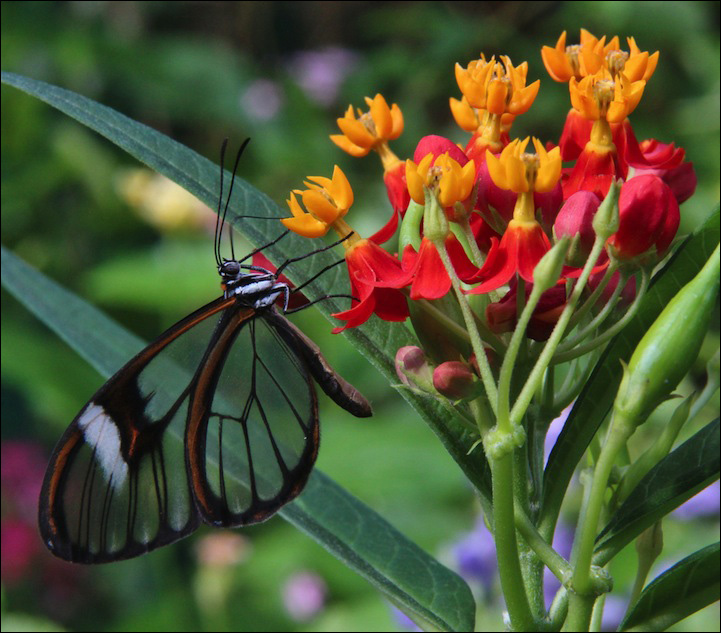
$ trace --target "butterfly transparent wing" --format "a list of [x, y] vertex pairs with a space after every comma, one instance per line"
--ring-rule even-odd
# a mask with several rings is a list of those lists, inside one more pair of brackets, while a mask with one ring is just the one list
[[41, 493], [39, 519], [42, 536], [53, 553], [66, 560], [93, 563], [129, 558], [182, 538], [194, 530], [200, 522], [186, 474], [184, 439], [190, 390], [198, 364], [214, 334], [217, 317], [209, 318], [233, 302], [220, 299], [200, 309], [172, 327], [130, 361], [99, 390], [73, 421], [57, 445], [50, 462]]
[[220, 526], [242, 525], [264, 520], [297, 495], [305, 485], [318, 451], [319, 435], [316, 393], [305, 360], [295, 341], [285, 341], [278, 334], [278, 327], [283, 327], [284, 319], [274, 312], [275, 319], [267, 321], [262, 317], [243, 321], [242, 314], [229, 311], [222, 316], [217, 343], [209, 349], [201, 366], [191, 398], [186, 440], [191, 479], [198, 508], [205, 522]]

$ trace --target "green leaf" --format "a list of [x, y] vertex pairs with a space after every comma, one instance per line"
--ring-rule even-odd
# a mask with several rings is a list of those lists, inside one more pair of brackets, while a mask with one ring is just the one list
[[578, 398], [550, 455], [544, 474], [544, 494], [541, 515], [541, 523], [544, 533], [552, 529], [555, 524], [566, 489], [575, 470], [590, 442], [610, 411], [622, 376], [620, 361], [628, 361], [636, 346], [656, 318], [674, 295], [699, 272], [719, 242], [719, 213], [718, 206], [699, 229], [684, 241], [653, 281], [634, 320], [609, 344]]
[[[394, 603], [429, 629], [461, 631], [471, 630], [474, 624], [475, 603], [467, 584], [458, 576], [410, 541], [377, 514], [316, 469], [312, 475], [303, 493], [295, 502], [284, 507], [280, 512], [284, 518], [308, 534], [342, 561], [384, 592]], [[2, 284], [17, 298], [103, 375], [107, 377], [143, 347], [142, 341], [127, 332], [99, 311], [30, 267], [10, 252], [2, 248]]]
[[612, 518], [599, 536], [594, 563], [603, 565], [617, 552], [653, 524], [718, 478], [721, 464], [720, 427], [718, 417], [665, 457], [644, 476]]
[[719, 543], [717, 542], [690, 555], [662, 574], [644, 589], [637, 602], [622, 623], [618, 630], [623, 631], [662, 631], [706, 606], [718, 600], [720, 591], [719, 580]]
[[[2, 81], [42, 100], [94, 130], [153, 169], [173, 180], [211, 208], [217, 208], [220, 169], [213, 162], [151, 128], [135, 121], [110, 108], [73, 92], [16, 74], [3, 72]], [[478, 491], [485, 508], [490, 508], [490, 473], [487, 462], [480, 451], [466, 454], [477, 439], [460, 421], [453, 418], [435, 401], [402, 389], [401, 394], [427, 423]], [[399, 383], [394, 366], [395, 353], [401, 347], [417, 343], [416, 339], [403, 324], [386, 322], [374, 317], [364, 326], [347, 330], [344, 334], [356, 347], [384, 376], [391, 385]], [[276, 221], [265, 221], [240, 217], [247, 214], [275, 218], [288, 216], [287, 211], [279, 209], [272, 200], [237, 176], [229, 211], [229, 222], [255, 246], [263, 246], [282, 232]], [[329, 294], [348, 293], [347, 274], [336, 266], [307, 287], [306, 295], [313, 299]], [[291, 233], [275, 245], [263, 251], [270, 260], [277, 263], [314, 249], [308, 241]], [[324, 252], [288, 266], [286, 275], [297, 284], [337, 260], [330, 252]], [[320, 312], [336, 325], [330, 314], [348, 309], [334, 298], [316, 304]], [[229, 182], [230, 175], [226, 170], [225, 183]]]

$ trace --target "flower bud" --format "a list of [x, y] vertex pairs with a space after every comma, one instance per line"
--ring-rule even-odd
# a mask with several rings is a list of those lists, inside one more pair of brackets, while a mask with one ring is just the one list
[[635, 175], [650, 174], [657, 175], [670, 187], [679, 205], [692, 196], [696, 188], [697, 180], [692, 162], [682, 162], [685, 152], [671, 144], [663, 143], [655, 139], [649, 139], [641, 142], [638, 147], [643, 159], [641, 164], [634, 163]]
[[680, 204], [691, 197], [695, 191], [697, 184], [697, 179], [692, 162], [684, 162], [672, 169], [635, 169], [636, 177], [646, 174], [656, 175], [664, 181], [670, 188], [678, 204]]
[[424, 351], [420, 347], [414, 346], [405, 346], [398, 349], [395, 358], [395, 366], [397, 375], [403, 384], [413, 389], [419, 389], [423, 391], [428, 391], [428, 387], [432, 384], [433, 371], [432, 367], [429, 363]]
[[435, 158], [443, 154], [448, 153], [449, 157], [456, 161], [462, 166], [466, 164], [469, 160], [465, 153], [458, 146], [448, 139], [444, 137], [436, 135], [429, 135], [420, 139], [417, 145], [414, 153], [413, 162], [419, 164], [424, 157], [428, 154], [432, 154]]
[[670, 188], [657, 176], [647, 174], [635, 177], [625, 182], [621, 188], [619, 200], [619, 227], [609, 241], [616, 256], [621, 259], [628, 259], [642, 254], [654, 247], [659, 255], [664, 253], [673, 239], [679, 226], [680, 216], [678, 204]]
[[619, 227], [619, 218], [618, 203], [620, 191], [620, 181], [613, 180], [606, 195], [593, 218], [593, 228], [596, 234], [605, 240], [615, 233]]
[[476, 397], [482, 389], [482, 385], [468, 365], [459, 361], [447, 361], [436, 367], [433, 373], [433, 385], [438, 392], [450, 399], [455, 401], [463, 399]]
[[561, 209], [555, 221], [553, 228], [554, 235], [557, 240], [565, 236], [572, 238], [571, 244], [567, 257], [567, 263], [572, 266], [583, 267], [591, 251], [595, 238], [595, 233], [593, 227], [593, 218], [601, 202], [593, 192], [587, 191], [578, 191], [570, 196]]
[[707, 330], [710, 315], [715, 305], [719, 287], [719, 246], [714, 252], [698, 275], [681, 289], [663, 310], [638, 344], [627, 366], [614, 404], [615, 411], [630, 429], [644, 422], [650, 412], [667, 397], [687, 372], [696, 358]]
[[570, 240], [567, 238], [561, 238], [553, 247], [543, 255], [534, 268], [533, 275], [534, 284], [540, 287], [545, 291], [553, 287], [559, 281], [568, 249]]

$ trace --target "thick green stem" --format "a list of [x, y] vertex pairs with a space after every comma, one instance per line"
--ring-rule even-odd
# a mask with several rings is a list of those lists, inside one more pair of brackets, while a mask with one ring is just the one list
[[594, 604], [596, 599], [596, 595], [582, 596], [573, 592], [569, 592], [568, 609], [568, 615], [562, 631], [575, 632], [589, 631]]
[[513, 487], [513, 453], [507, 453], [497, 459], [491, 460], [493, 486], [494, 532], [500, 579], [503, 592], [513, 631], [532, 631], [536, 628], [527, 597], [518, 554], [518, 546], [515, 527]]

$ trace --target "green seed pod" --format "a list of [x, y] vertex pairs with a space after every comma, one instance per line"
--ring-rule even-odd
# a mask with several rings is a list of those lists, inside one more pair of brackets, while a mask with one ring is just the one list
[[719, 246], [714, 252], [698, 275], [679, 291], [661, 313], [638, 344], [627, 366], [614, 404], [615, 412], [631, 430], [643, 422], [654, 408], [667, 398], [690, 368], [697, 356], [707, 330], [710, 315], [714, 307], [719, 289]]

